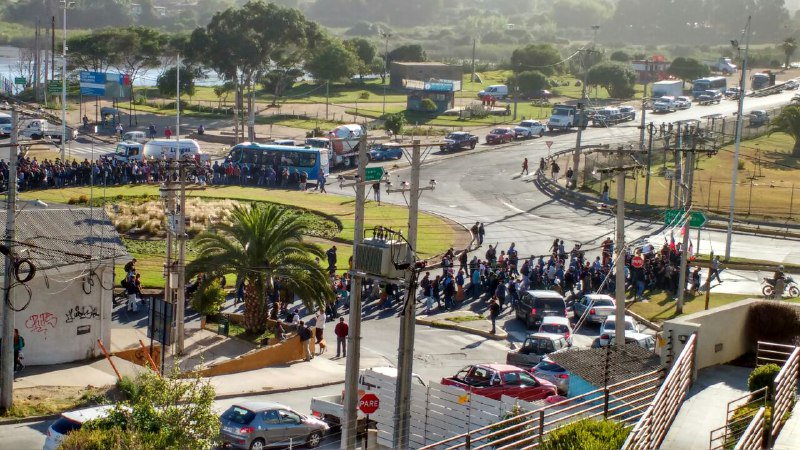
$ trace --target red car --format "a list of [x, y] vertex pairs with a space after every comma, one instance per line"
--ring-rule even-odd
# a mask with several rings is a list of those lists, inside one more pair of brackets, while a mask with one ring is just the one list
[[527, 401], [542, 400], [557, 394], [557, 388], [550, 382], [537, 378], [530, 373], [516, 366], [504, 364], [481, 364], [466, 366], [453, 377], [442, 379], [441, 384], [454, 386], [476, 394], [497, 400], [500, 400], [503, 395]]
[[514, 141], [515, 137], [515, 133], [513, 129], [509, 128], [496, 128], [489, 133], [486, 137], [487, 144], [497, 144]]

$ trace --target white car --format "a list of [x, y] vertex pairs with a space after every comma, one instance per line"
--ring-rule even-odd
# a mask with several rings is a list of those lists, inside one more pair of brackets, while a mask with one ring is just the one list
[[664, 96], [654, 100], [653, 107], [653, 112], [668, 112], [675, 111], [677, 108], [676, 98], [669, 96]]
[[60, 417], [48, 427], [46, 440], [42, 450], [57, 450], [62, 442], [68, 434], [81, 428], [83, 424], [89, 421], [106, 417], [114, 409], [114, 405], [105, 405], [61, 413]]
[[566, 317], [556, 316], [545, 316], [542, 320], [542, 322], [539, 328], [539, 333], [549, 333], [563, 336], [569, 346], [572, 346], [573, 342], [573, 336], [572, 338], [573, 331], [569, 321]]
[[[616, 330], [616, 315], [609, 315], [600, 328], [599, 345], [602, 347], [607, 346], [615, 334]], [[628, 331], [639, 332], [640, 330], [638, 325], [631, 316], [625, 315], [623, 320], [625, 321], [625, 330]]]
[[535, 136], [543, 137], [545, 130], [545, 125], [538, 121], [534, 120], [523, 120], [519, 125], [514, 128], [515, 136], [517, 138], [531, 138]]
[[677, 109], [687, 109], [691, 108], [692, 104], [691, 98], [690, 98], [686, 96], [680, 96], [675, 99], [675, 105]]

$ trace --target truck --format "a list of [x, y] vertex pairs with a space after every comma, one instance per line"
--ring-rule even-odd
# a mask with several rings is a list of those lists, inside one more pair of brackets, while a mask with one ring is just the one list
[[776, 78], [775, 74], [769, 71], [760, 72], [752, 74], [751, 79], [751, 89], [755, 91], [758, 90], [767, 88], [775, 85]]
[[582, 113], [577, 105], [555, 104], [553, 108], [549, 119], [547, 123], [547, 127], [549, 131], [558, 130], [569, 130], [573, 127], [586, 127], [588, 122], [586, 115]]
[[47, 138], [61, 142], [71, 141], [77, 137], [77, 130], [70, 127], [66, 127], [66, 136], [63, 135], [64, 129], [62, 125], [53, 124], [44, 119], [33, 119], [28, 121], [25, 127], [20, 132], [20, 136], [35, 140]]
[[[312, 415], [326, 422], [331, 427], [339, 427], [343, 421], [344, 415], [344, 390], [342, 393], [333, 395], [313, 397], [311, 401], [311, 407]], [[358, 388], [360, 397], [368, 391], [380, 396], [381, 385], [372, 381], [378, 379], [396, 379], [397, 375], [397, 369], [392, 367], [375, 367], [369, 369], [363, 370], [359, 373]], [[423, 386], [427, 386], [424, 380], [416, 374], [412, 374], [412, 385]], [[364, 414], [358, 409], [358, 420], [361, 421], [365, 419]], [[392, 384], [390, 395], [394, 396], [394, 385]]]
[[735, 73], [737, 70], [737, 66], [733, 64], [731, 58], [727, 57], [720, 57], [715, 60], [708, 60], [704, 61], [711, 71], [720, 72], [727, 75]]
[[505, 364], [477, 364], [464, 367], [455, 376], [443, 378], [440, 384], [456, 387], [476, 395], [487, 397], [499, 401], [503, 395], [526, 401], [532, 401], [543, 400], [551, 396], [557, 395], [557, 388], [548, 381], [538, 379], [530, 373], [516, 366]]
[[355, 124], [345, 124], [337, 127], [330, 131], [326, 137], [312, 137], [306, 139], [305, 145], [314, 148], [321, 148], [328, 149], [329, 155], [330, 166], [346, 168], [357, 166], [359, 147], [361, 137], [365, 132], [361, 125]]
[[679, 80], [664, 80], [653, 83], [651, 91], [651, 97], [655, 99], [666, 96], [676, 97], [683, 95], [683, 81]]

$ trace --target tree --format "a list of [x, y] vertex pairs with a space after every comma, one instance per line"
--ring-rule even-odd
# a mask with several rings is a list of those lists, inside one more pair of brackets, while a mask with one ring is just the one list
[[417, 44], [408, 44], [395, 48], [388, 53], [388, 62], [397, 61], [422, 62], [427, 60], [426, 54], [421, 45]]
[[306, 63], [305, 68], [316, 80], [330, 82], [350, 78], [357, 70], [359, 63], [357, 56], [339, 41], [331, 40], [328, 44], [318, 49]]
[[683, 81], [684, 82], [708, 76], [710, 74], [710, 70], [708, 66], [692, 58], [679, 57], [674, 59], [667, 70], [667, 73]]
[[[160, 94], [166, 97], [175, 97], [177, 94], [177, 77], [178, 71], [176, 67], [171, 67], [158, 77], [157, 82], [157, 86]], [[189, 70], [183, 65], [180, 70], [180, 88], [181, 94], [185, 94], [190, 97], [194, 95], [195, 91], [195, 79], [198, 74], [196, 70]]]
[[401, 133], [406, 123], [405, 115], [401, 112], [397, 113], [387, 114], [383, 116], [384, 122], [384, 127], [387, 131], [391, 131], [395, 136]]
[[119, 387], [129, 390], [130, 398], [126, 401], [117, 403], [106, 418], [90, 421], [68, 435], [59, 448], [65, 450], [114, 450], [155, 448], [173, 450], [192, 448], [211, 448], [219, 434], [219, 419], [213, 408], [215, 392], [209, 382], [197, 376], [185, 378], [176, 370], [163, 378], [150, 370], [143, 371], [132, 381], [124, 378]]
[[112, 41], [116, 35], [116, 31], [109, 29], [96, 30], [89, 34], [81, 34], [68, 36], [67, 43], [69, 51], [68, 65], [71, 70], [80, 69], [88, 71], [106, 72], [110, 66], [118, 64], [120, 55], [111, 48]]
[[276, 105], [278, 98], [282, 97], [285, 91], [291, 88], [298, 79], [304, 75], [303, 70], [298, 68], [276, 68], [266, 73], [260, 80], [263, 87], [266, 91], [272, 92], [273, 96], [272, 106]]
[[547, 86], [547, 79], [543, 73], [533, 70], [531, 71], [524, 71], [510, 77], [509, 82], [512, 85], [517, 87], [522, 95], [528, 97], [534, 97], [543, 89]]
[[794, 37], [790, 37], [785, 39], [780, 45], [780, 46], [784, 53], [785, 59], [784, 64], [784, 68], [789, 69], [792, 56], [793, 56], [797, 49], [798, 44]]
[[357, 56], [358, 60], [357, 72], [362, 80], [364, 75], [370, 72], [372, 62], [374, 61], [377, 55], [377, 49], [373, 43], [364, 38], [356, 37], [344, 41], [345, 46]]
[[613, 52], [610, 56], [610, 60], [613, 61], [622, 62], [626, 63], [631, 61], [631, 57], [627, 52], [620, 50]]
[[793, 157], [800, 157], [800, 105], [790, 105], [783, 108], [779, 114], [771, 121], [770, 126], [769, 133], [784, 133], [788, 135], [794, 140], [794, 144], [792, 152]]
[[592, 85], [604, 87], [612, 98], [630, 98], [635, 93], [634, 86], [636, 74], [628, 65], [617, 62], [604, 62], [594, 66], [589, 69], [587, 81], [589, 85]]
[[259, 336], [266, 330], [269, 307], [266, 299], [281, 288], [300, 297], [310, 311], [316, 310], [334, 297], [326, 273], [314, 259], [324, 257], [324, 252], [317, 246], [303, 240], [310, 228], [301, 215], [286, 214], [285, 209], [279, 206], [253, 203], [249, 207], [236, 206], [231, 213], [229, 223], [223, 223], [194, 238], [199, 256], [187, 266], [187, 278], [202, 272], [215, 277], [224, 274], [235, 274], [238, 280], [245, 283], [245, 329]]
[[512, 53], [510, 62], [512, 70], [516, 73], [531, 70], [536, 70], [547, 76], [552, 75], [558, 71], [556, 66], [562, 59], [557, 50], [549, 44], [532, 44], [525, 47], [516, 49]]

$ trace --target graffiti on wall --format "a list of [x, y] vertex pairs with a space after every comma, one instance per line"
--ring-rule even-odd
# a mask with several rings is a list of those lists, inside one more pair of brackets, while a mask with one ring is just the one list
[[45, 312], [38, 314], [33, 314], [26, 320], [25, 325], [28, 330], [35, 333], [45, 333], [45, 340], [48, 329], [53, 329], [57, 326], [58, 318], [53, 314], [49, 312]]
[[93, 306], [74, 306], [67, 311], [66, 316], [66, 323], [71, 323], [77, 319], [99, 319], [100, 316], [98, 312], [97, 307]]

